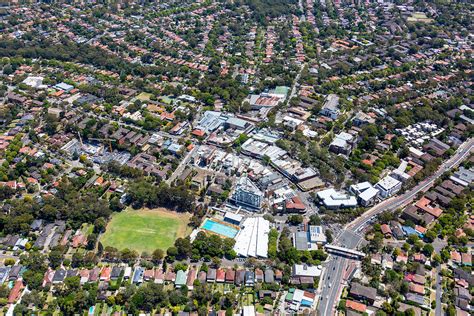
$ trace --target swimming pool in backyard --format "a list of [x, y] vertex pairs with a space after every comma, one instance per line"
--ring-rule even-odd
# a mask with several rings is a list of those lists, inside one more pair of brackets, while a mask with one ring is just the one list
[[237, 235], [238, 231], [239, 230], [235, 228], [225, 224], [217, 222], [208, 218], [205, 221], [201, 227], [203, 229], [217, 234], [228, 238], [233, 238]]

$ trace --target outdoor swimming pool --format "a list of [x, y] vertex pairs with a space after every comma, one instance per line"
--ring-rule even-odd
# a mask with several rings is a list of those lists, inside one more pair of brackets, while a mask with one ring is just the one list
[[210, 219], [206, 219], [201, 228], [229, 238], [234, 238], [238, 232], [238, 230], [237, 229], [227, 225], [214, 221]]

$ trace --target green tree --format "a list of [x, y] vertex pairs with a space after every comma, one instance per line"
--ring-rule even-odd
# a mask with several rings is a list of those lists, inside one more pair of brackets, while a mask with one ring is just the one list
[[53, 250], [49, 253], [48, 257], [50, 264], [50, 266], [54, 269], [58, 268], [61, 264], [63, 260], [63, 253], [59, 250]]
[[169, 262], [171, 262], [175, 260], [178, 255], [178, 249], [176, 247], [172, 246], [167, 249], [167, 257]]
[[302, 223], [304, 219], [302, 215], [296, 214], [298, 215], [292, 215], [288, 217], [288, 222], [293, 225], [298, 225]]
[[423, 247], [423, 252], [426, 256], [431, 257], [431, 255], [432, 255], [434, 251], [434, 247], [430, 244], [425, 244]]
[[314, 214], [310, 216], [309, 224], [311, 225], [315, 225], [317, 226], [321, 225], [321, 218], [316, 214]]
[[161, 249], [156, 249], [152, 254], [152, 259], [155, 264], [158, 264], [164, 257], [164, 251]]

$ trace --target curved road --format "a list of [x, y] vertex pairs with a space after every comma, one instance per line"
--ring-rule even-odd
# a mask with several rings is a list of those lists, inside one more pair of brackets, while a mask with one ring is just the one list
[[[350, 223], [347, 224], [341, 234], [335, 239], [334, 244], [339, 244], [350, 249], [356, 249], [359, 244], [363, 240], [363, 236], [357, 234], [361, 231], [369, 224], [370, 218], [388, 210], [395, 210], [405, 206], [412, 202], [419, 192], [425, 192], [431, 188], [437, 179], [447, 171], [457, 166], [470, 155], [474, 147], [474, 138], [470, 138], [459, 147], [451, 158], [442, 163], [438, 170], [432, 175], [404, 194], [390, 198], [378, 204]], [[340, 258], [332, 257], [327, 265], [326, 273], [323, 277], [322, 281], [328, 284], [323, 285], [321, 293], [321, 299], [318, 308], [318, 314], [326, 316], [334, 314], [334, 308], [339, 298], [340, 294], [343, 273], [347, 264], [350, 260], [346, 258]]]

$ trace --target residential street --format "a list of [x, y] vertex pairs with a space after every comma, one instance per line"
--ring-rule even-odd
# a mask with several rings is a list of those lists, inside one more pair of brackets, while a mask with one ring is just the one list
[[435, 316], [442, 316], [442, 304], [441, 300], [442, 294], [441, 275], [440, 274], [441, 270], [441, 266], [438, 266], [436, 270], [436, 275], [437, 273], [436, 280], [436, 303]]
[[184, 170], [185, 168], [188, 164], [190, 160], [194, 155], [198, 147], [199, 146], [195, 146], [191, 151], [187, 153], [186, 157], [182, 160], [178, 166], [166, 182], [168, 185], [172, 183]]

